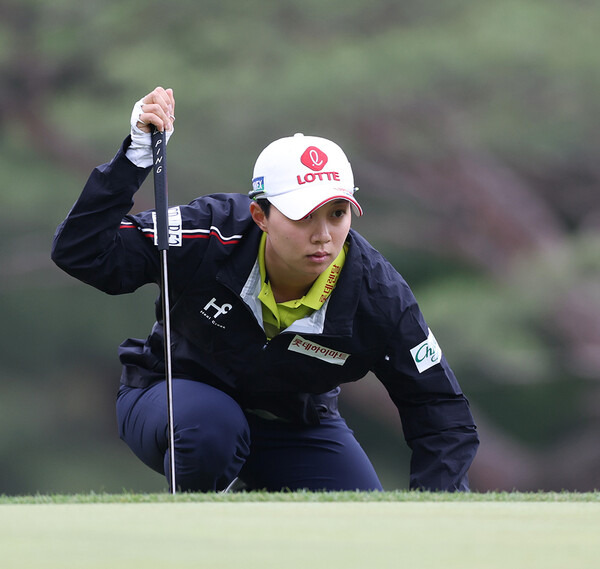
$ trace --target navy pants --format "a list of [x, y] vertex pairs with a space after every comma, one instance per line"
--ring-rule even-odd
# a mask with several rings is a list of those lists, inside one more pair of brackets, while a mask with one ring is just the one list
[[[269, 420], [245, 413], [233, 399], [221, 391], [197, 381], [173, 379], [175, 450], [175, 466], [178, 488], [183, 491], [216, 491], [224, 489], [238, 476], [249, 490], [260, 489], [271, 491], [308, 489], [313, 491], [356, 490], [382, 490], [381, 485], [372, 465], [342, 417], [337, 413], [321, 420], [320, 426], [300, 426], [277, 420]], [[120, 436], [144, 463], [159, 473], [168, 475], [168, 451], [166, 390], [164, 381], [145, 389], [121, 387], [117, 400], [117, 414]]]

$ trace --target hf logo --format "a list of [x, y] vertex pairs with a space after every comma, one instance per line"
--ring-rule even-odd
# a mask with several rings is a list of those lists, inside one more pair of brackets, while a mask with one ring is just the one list
[[215, 321], [221, 316], [228, 313], [232, 309], [232, 305], [228, 303], [225, 303], [220, 306], [216, 303], [216, 297], [213, 297], [204, 307], [200, 312], [206, 318], [214, 325], [224, 329], [224, 326]]

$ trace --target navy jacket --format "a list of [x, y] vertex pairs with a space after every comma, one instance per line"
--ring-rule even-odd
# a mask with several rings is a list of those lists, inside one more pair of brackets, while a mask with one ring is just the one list
[[[405, 438], [412, 451], [410, 487], [441, 490], [467, 489], [467, 472], [479, 443], [469, 405], [427, 325], [406, 282], [383, 256], [353, 229], [348, 236], [349, 250], [337, 286], [322, 308], [267, 342], [263, 328], [260, 302], [256, 298], [261, 285], [256, 255], [261, 233], [249, 214], [249, 198], [240, 194], [217, 194], [200, 198], [170, 210], [168, 255], [173, 377], [202, 381], [228, 392], [245, 408], [264, 409], [282, 418], [304, 424], [319, 424], [315, 395], [330, 392], [343, 383], [357, 381], [372, 370], [386, 388], [399, 411]], [[154, 241], [153, 211], [130, 215], [134, 195], [151, 169], [136, 168], [125, 156], [129, 138], [111, 163], [95, 168], [76, 204], [55, 234], [51, 258], [69, 274], [110, 294], [130, 293], [146, 283], [160, 283], [160, 259]], [[145, 387], [164, 378], [161, 303], [157, 301], [157, 321], [147, 339], [127, 339], [118, 350], [123, 367], [122, 383], [135, 387]]]

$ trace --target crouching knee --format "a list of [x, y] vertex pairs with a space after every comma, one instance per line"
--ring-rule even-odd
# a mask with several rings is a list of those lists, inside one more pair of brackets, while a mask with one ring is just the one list
[[[250, 437], [249, 428], [242, 414], [243, 421], [231, 421], [224, 422], [214, 421], [209, 424], [197, 425], [184, 428], [175, 432], [175, 473], [177, 486], [183, 491], [209, 492], [225, 489], [238, 474], [244, 464], [250, 450]], [[168, 455], [165, 460], [165, 466], [168, 466]], [[165, 472], [169, 472], [169, 468], [165, 468]]]

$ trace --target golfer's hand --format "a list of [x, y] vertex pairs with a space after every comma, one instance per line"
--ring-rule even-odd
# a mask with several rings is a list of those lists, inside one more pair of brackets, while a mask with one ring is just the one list
[[135, 119], [135, 127], [146, 133], [150, 133], [152, 123], [161, 132], [173, 130], [175, 101], [172, 89], [165, 89], [159, 86], [135, 104], [132, 116], [132, 124]]
[[173, 127], [175, 102], [172, 89], [165, 89], [158, 87], [134, 104], [130, 120], [130, 129], [131, 141], [126, 153], [127, 158], [135, 165], [139, 167], [149, 167], [153, 165], [151, 130], [151, 125], [155, 125], [158, 131], [165, 133], [167, 144], [174, 131]]

